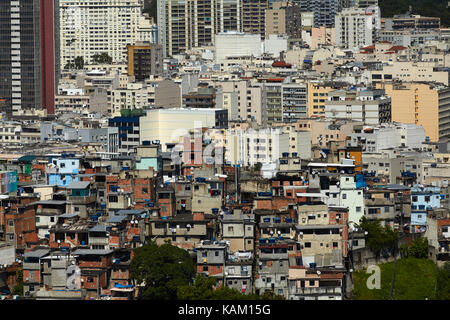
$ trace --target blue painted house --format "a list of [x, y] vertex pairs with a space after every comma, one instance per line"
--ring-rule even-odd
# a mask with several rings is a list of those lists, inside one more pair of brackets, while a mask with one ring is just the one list
[[411, 233], [424, 232], [426, 229], [427, 209], [440, 208], [441, 204], [441, 191], [439, 187], [425, 186], [427, 187], [416, 185], [411, 188]]
[[55, 185], [59, 186], [66, 187], [75, 181], [79, 181], [81, 179], [78, 177], [80, 165], [80, 160], [74, 157], [74, 155], [63, 155], [59, 157], [49, 157], [48, 164], [46, 170], [47, 176], [47, 180], [49, 185]]

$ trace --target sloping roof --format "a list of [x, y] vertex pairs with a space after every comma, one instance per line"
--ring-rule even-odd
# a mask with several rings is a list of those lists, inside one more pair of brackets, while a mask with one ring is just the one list
[[35, 204], [48, 204], [61, 205], [66, 203], [66, 201], [64, 200], [41, 200], [34, 203]]
[[21, 157], [17, 160], [20, 162], [26, 163], [30, 163], [32, 161], [37, 157], [33, 155], [26, 155]]
[[113, 250], [92, 249], [91, 249], [78, 249], [74, 252], [72, 253], [75, 255], [105, 255], [109, 254], [113, 252]]
[[142, 209], [136, 210], [125, 209], [117, 211], [116, 215], [136, 215], [141, 214], [146, 212], [146, 210]]
[[50, 249], [44, 248], [38, 248], [40, 249], [33, 250], [25, 253], [24, 256], [26, 258], [40, 258], [46, 255], [50, 252]]
[[91, 232], [106, 232], [108, 228], [108, 226], [104, 225], [96, 225], [90, 229], [88, 230]]
[[119, 223], [123, 221], [123, 220], [127, 218], [127, 216], [125, 215], [114, 215], [110, 217], [107, 221], [107, 223]]
[[72, 218], [80, 215], [77, 213], [66, 213], [61, 215], [60, 215], [57, 217], [64, 218]]
[[67, 189], [86, 189], [90, 184], [90, 182], [88, 181], [73, 181], [68, 187], [67, 185]]

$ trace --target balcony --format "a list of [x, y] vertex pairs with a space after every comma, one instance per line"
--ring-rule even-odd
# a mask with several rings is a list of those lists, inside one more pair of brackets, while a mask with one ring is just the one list
[[320, 295], [337, 294], [341, 295], [342, 291], [341, 287], [318, 287], [304, 288], [292, 287], [294, 288], [290, 288], [290, 294], [305, 295]]

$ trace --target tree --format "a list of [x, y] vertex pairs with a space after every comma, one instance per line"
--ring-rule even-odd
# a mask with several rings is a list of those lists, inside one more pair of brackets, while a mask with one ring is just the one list
[[17, 283], [14, 287], [12, 291], [12, 294], [15, 295], [23, 296], [24, 292], [23, 283], [23, 270], [24, 269], [20, 268], [16, 271], [16, 275]]
[[139, 284], [144, 283], [143, 287], [138, 298], [160, 300], [169, 299], [173, 300], [177, 298], [178, 287], [189, 284], [196, 272], [194, 262], [187, 251], [172, 245], [168, 242], [160, 246], [153, 242], [151, 243], [137, 249], [130, 266], [132, 278]]
[[92, 56], [93, 62], [97, 64], [111, 64], [112, 62], [112, 58], [106, 53], [102, 53], [100, 54], [96, 54]]
[[422, 237], [414, 240], [408, 249], [408, 256], [410, 256], [421, 259], [425, 259], [428, 258], [428, 241], [426, 237]]
[[382, 226], [379, 219], [370, 221], [365, 217], [363, 216], [359, 225], [358, 228], [364, 230], [362, 231], [367, 231], [367, 235], [366, 244], [378, 257], [383, 249], [388, 249], [393, 255], [397, 247], [398, 237], [398, 233], [396, 232], [388, 226]]
[[436, 278], [437, 283], [436, 298], [440, 300], [450, 300], [450, 262], [447, 261], [442, 268], [438, 268], [437, 275], [437, 280]]
[[71, 70], [69, 69], [74, 69], [75, 67], [76, 66], [72, 63], [67, 63], [64, 67], [64, 69]]
[[80, 70], [84, 68], [84, 58], [81, 56], [77, 56], [79, 57], [76, 57], [74, 61], [74, 65], [77, 70]]
[[194, 281], [193, 285], [185, 285], [180, 287], [178, 291], [178, 299], [183, 300], [283, 300], [284, 297], [276, 295], [272, 292], [267, 292], [262, 295], [252, 294], [245, 294], [235, 289], [227, 287], [223, 287], [215, 288], [216, 282], [216, 278], [208, 278], [198, 274]]

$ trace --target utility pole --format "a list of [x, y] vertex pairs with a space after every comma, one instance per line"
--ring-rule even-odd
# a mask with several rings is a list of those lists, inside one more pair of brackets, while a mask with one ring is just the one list
[[396, 255], [396, 249], [398, 245], [398, 238], [397, 240], [393, 251], [394, 253], [394, 259], [393, 274], [391, 286], [390, 296], [390, 300], [393, 300], [394, 286], [395, 279], [396, 267], [396, 260], [397, 262]]

